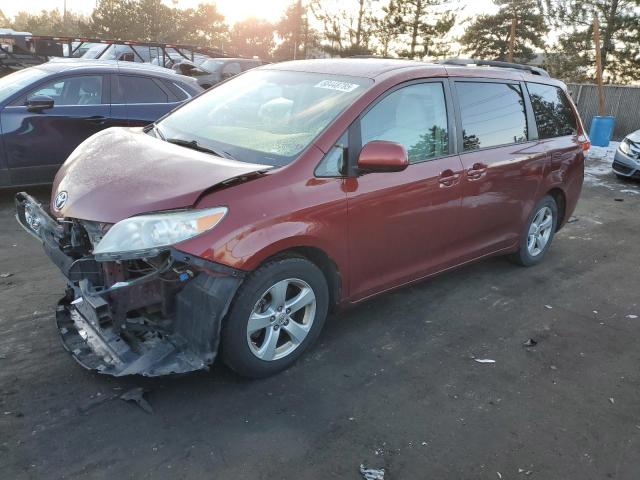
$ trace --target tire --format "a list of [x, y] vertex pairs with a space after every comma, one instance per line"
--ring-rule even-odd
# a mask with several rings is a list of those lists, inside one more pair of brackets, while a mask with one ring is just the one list
[[314, 264], [301, 257], [288, 257], [270, 261], [253, 272], [247, 277], [234, 298], [222, 332], [222, 357], [227, 366], [242, 376], [256, 378], [269, 376], [288, 368], [312, 345], [319, 335], [326, 319], [329, 305], [329, 292], [327, 282], [321, 270]]
[[[535, 206], [528, 220], [520, 242], [519, 250], [511, 256], [511, 260], [520, 265], [527, 267], [535, 265], [542, 261], [550, 246], [556, 231], [558, 219], [558, 207], [553, 197], [547, 195]], [[547, 225], [547, 218], [550, 213], [551, 219], [550, 225]], [[540, 228], [541, 224], [545, 224], [547, 228]], [[536, 237], [532, 243], [532, 235]]]

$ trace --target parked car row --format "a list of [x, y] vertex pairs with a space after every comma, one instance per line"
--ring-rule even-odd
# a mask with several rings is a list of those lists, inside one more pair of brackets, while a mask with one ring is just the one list
[[[590, 142], [564, 84], [539, 69], [508, 64], [485, 67], [434, 65], [398, 60], [344, 59], [291, 62], [264, 66], [239, 75], [196, 97], [145, 128], [111, 128], [93, 135], [71, 154], [56, 176], [49, 208], [24, 192], [17, 194], [17, 216], [22, 226], [41, 241], [47, 254], [67, 278], [67, 289], [56, 310], [56, 320], [64, 345], [80, 364], [105, 374], [158, 376], [208, 368], [220, 351], [226, 364], [242, 375], [257, 377], [274, 374], [293, 364], [318, 338], [328, 312], [488, 256], [508, 255], [523, 267], [542, 262], [556, 233], [573, 213], [583, 185], [584, 158]], [[37, 104], [70, 95], [93, 104], [97, 95], [115, 95], [113, 84], [134, 73], [120, 70], [99, 86], [92, 80], [68, 93], [49, 80], [37, 84], [37, 98], [14, 95]], [[173, 75], [153, 77], [151, 82], [168, 98], [182, 88]], [[30, 120], [20, 122], [28, 135]]]
[[50, 183], [59, 167], [80, 143], [95, 133], [113, 126], [144, 126], [156, 120], [202, 91], [195, 79], [176, 74], [171, 70], [149, 65], [106, 61], [89, 61], [75, 62], [70, 60], [51, 62], [21, 70], [0, 79], [0, 186]]

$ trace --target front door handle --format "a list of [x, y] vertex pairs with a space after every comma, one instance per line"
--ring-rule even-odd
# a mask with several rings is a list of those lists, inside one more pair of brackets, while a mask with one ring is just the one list
[[466, 171], [468, 179], [474, 181], [479, 179], [486, 174], [487, 169], [487, 165], [482, 163], [475, 163], [471, 168]]
[[100, 125], [104, 124], [107, 120], [107, 117], [101, 116], [95, 115], [97, 116], [93, 116], [85, 118], [84, 120], [90, 123], [97, 124], [95, 125]]
[[439, 181], [442, 187], [450, 187], [457, 183], [457, 182], [461, 175], [455, 173], [452, 169], [447, 169], [440, 174]]

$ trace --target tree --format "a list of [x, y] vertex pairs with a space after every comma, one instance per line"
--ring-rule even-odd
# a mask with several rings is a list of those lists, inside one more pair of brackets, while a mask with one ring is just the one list
[[317, 31], [310, 26], [308, 11], [309, 7], [302, 6], [302, 0], [297, 0], [290, 4], [276, 25], [276, 32], [280, 42], [272, 56], [277, 60], [284, 60], [303, 59], [308, 57], [310, 50], [319, 45], [319, 35]]
[[557, 46], [549, 57], [547, 66], [553, 74], [572, 81], [583, 81], [593, 78], [595, 66], [595, 47], [593, 41], [593, 19], [595, 13], [600, 21], [601, 51], [604, 79], [608, 82], [625, 83], [637, 79], [640, 75], [640, 0], [546, 0], [546, 6], [556, 28], [565, 32], [559, 39]]
[[436, 56], [439, 52], [433, 47], [438, 44], [437, 40], [442, 38], [451, 30], [455, 23], [456, 15], [449, 9], [451, 3], [444, 0], [403, 0], [401, 8], [401, 14], [404, 20], [404, 27], [403, 31], [408, 37], [409, 48], [400, 52], [400, 56], [421, 59], [427, 56]]
[[514, 46], [514, 61], [526, 63], [535, 58], [535, 49], [543, 50], [545, 46], [545, 36], [548, 30], [540, 4], [529, 0], [494, 0], [494, 3], [500, 7], [498, 12], [494, 15], [479, 15], [466, 30], [460, 41], [465, 51], [474, 57], [478, 58], [507, 61], [512, 21], [516, 17], [516, 32]]
[[6, 28], [10, 26], [12, 24], [11, 23], [2, 10], [0, 10], [0, 28]]
[[314, 0], [311, 4], [314, 16], [323, 23], [325, 43], [324, 48], [329, 54], [344, 57], [359, 55], [370, 55], [373, 50], [372, 40], [376, 31], [375, 17], [372, 13], [372, 0], [348, 0], [350, 6], [336, 11], [322, 5], [322, 0]]
[[402, 5], [401, 0], [389, 0], [388, 4], [382, 8], [383, 16], [374, 18], [375, 32], [375, 37], [380, 45], [380, 52], [381, 56], [386, 58], [390, 55], [392, 44], [397, 41], [404, 30], [404, 22], [402, 16]]
[[29, 32], [35, 35], [65, 35], [76, 36], [78, 32], [83, 31], [86, 25], [86, 18], [68, 11], [66, 17], [63, 17], [59, 10], [55, 9], [50, 11], [43, 10], [37, 14], [32, 14], [21, 10], [14, 18], [13, 22], [1, 23], [9, 26], [15, 30]]
[[134, 0], [101, 0], [98, 5], [91, 14], [86, 34], [102, 38], [113, 39], [137, 39], [137, 32], [132, 31], [132, 23], [137, 13], [136, 8], [136, 4]]
[[262, 59], [269, 59], [275, 44], [274, 37], [275, 28], [273, 24], [253, 17], [251, 17], [234, 25], [231, 32], [231, 47], [233, 51], [242, 56], [258, 56]]
[[215, 4], [207, 3], [203, 3], [198, 5], [196, 9], [191, 8], [183, 10], [179, 22], [180, 24], [179, 31], [180, 42], [196, 44], [224, 49], [229, 42], [229, 30], [228, 26], [225, 22], [225, 17], [218, 10]]

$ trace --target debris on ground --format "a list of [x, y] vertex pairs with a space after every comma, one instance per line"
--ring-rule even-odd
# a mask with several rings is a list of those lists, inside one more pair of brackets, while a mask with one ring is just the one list
[[489, 363], [496, 363], [496, 361], [492, 359], [483, 359], [475, 358], [474, 360], [479, 363], [484, 363], [482, 364]]
[[127, 391], [120, 396], [120, 400], [121, 399], [125, 401], [130, 401], [134, 402], [142, 409], [147, 413], [152, 414], [153, 410], [150, 404], [144, 397], [145, 393], [148, 393], [141, 387], [137, 387]]
[[0, 274], [0, 278], [8, 278], [14, 275], [13, 274], [13, 273], [8, 272], [6, 273], [2, 273]]
[[578, 221], [579, 219], [578, 217], [572, 216], [567, 220], [567, 223], [573, 223]]
[[365, 480], [384, 480], [385, 468], [379, 469], [375, 469], [367, 468], [361, 464], [360, 467], [360, 472]]
[[550, 365], [550, 369], [553, 370], [557, 370], [557, 366], [553, 365]]
[[631, 314], [626, 316], [628, 317], [626, 318], [633, 319], [637, 319], [638, 317], [637, 315]]
[[519, 468], [518, 471], [519, 474], [523, 474], [529, 476], [527, 475], [531, 475], [532, 471], [530, 470], [526, 470]]
[[554, 308], [550, 305], [545, 305], [545, 308], [548, 309], [552, 309]]
[[528, 347], [532, 347], [536, 345], [537, 345], [538, 342], [535, 340], [531, 338], [530, 338], [524, 342], [523, 345], [523, 346]]
[[90, 410], [116, 397], [113, 395], [105, 395], [101, 393], [98, 393], [87, 401], [81, 405], [77, 407], [80, 413], [86, 413]]
[[613, 397], [610, 397], [609, 400], [611, 404], [615, 404], [615, 401]]
[[500, 472], [498, 470], [497, 475], [499, 479], [502, 479], [502, 476]]
[[624, 202], [624, 199], [620, 198], [614, 198], [614, 201], [619, 202]]

